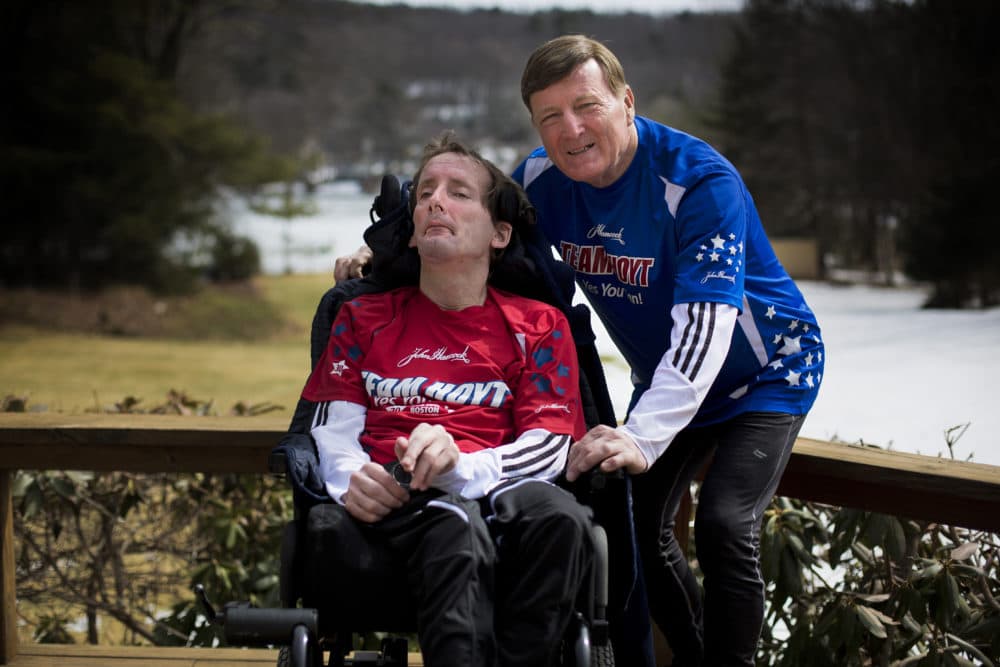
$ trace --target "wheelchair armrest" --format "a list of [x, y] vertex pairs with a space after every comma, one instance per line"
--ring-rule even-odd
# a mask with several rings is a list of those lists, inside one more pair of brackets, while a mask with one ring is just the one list
[[304, 509], [321, 502], [330, 502], [319, 469], [319, 461], [311, 435], [302, 433], [288, 432], [271, 452], [268, 461], [269, 470], [274, 473], [284, 475], [292, 488], [296, 506]]
[[270, 473], [277, 475], [283, 475], [287, 474], [288, 467], [287, 464], [287, 455], [283, 449], [276, 448], [270, 452], [268, 460], [268, 469]]
[[560, 476], [558, 484], [572, 493], [578, 501], [586, 505], [590, 505], [592, 500], [614, 486], [624, 481], [626, 472], [622, 469], [607, 473], [595, 468], [582, 474], [572, 482], [567, 481], [564, 475]]

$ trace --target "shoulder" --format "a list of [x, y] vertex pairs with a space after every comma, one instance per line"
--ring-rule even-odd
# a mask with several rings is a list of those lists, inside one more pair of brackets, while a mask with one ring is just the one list
[[512, 178], [527, 191], [531, 192], [540, 183], [545, 183], [550, 187], [554, 178], [557, 181], [567, 180], [551, 160], [543, 147], [538, 147], [521, 162], [512, 174]]
[[717, 149], [704, 140], [682, 131], [642, 117], [636, 117], [636, 124], [639, 137], [639, 152], [648, 167], [655, 171], [660, 177], [678, 185], [689, 188], [706, 178], [738, 178], [735, 168]]
[[401, 310], [403, 306], [413, 295], [416, 288], [411, 286], [407, 286], [383, 292], [359, 295], [345, 302], [342, 307], [343, 316], [350, 318], [356, 327], [371, 328], [377, 327], [395, 318]]
[[569, 334], [568, 322], [562, 312], [557, 308], [547, 303], [494, 288], [490, 286], [489, 291], [491, 297], [505, 317], [509, 326], [517, 332], [529, 335], [545, 335], [554, 331], [560, 331]]

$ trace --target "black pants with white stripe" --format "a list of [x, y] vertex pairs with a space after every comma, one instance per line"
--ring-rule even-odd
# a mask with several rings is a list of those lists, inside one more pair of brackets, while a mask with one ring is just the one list
[[397, 553], [406, 554], [407, 579], [418, 608], [418, 632], [425, 665], [429, 667], [531, 666], [546, 667], [554, 663], [559, 651], [559, 644], [576, 605], [581, 585], [589, 573], [594, 551], [590, 542], [590, 510], [579, 504], [571, 494], [546, 481], [523, 479], [504, 484], [479, 501], [468, 501], [453, 495], [419, 494], [405, 507], [365, 530], [372, 539], [383, 540]]
[[[805, 416], [757, 412], [740, 415], [728, 421], [703, 428], [688, 428], [681, 432], [648, 472], [633, 478], [636, 529], [652, 617], [666, 637], [674, 654], [674, 666], [753, 666], [764, 612], [764, 583], [759, 570], [759, 535], [763, 514], [773, 497]], [[673, 533], [678, 506], [696, 475], [708, 464], [699, 495], [694, 527], [698, 562], [704, 576], [704, 596]]]

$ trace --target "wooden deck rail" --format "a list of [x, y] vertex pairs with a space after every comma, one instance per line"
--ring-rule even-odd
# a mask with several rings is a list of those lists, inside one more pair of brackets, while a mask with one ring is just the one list
[[[141, 415], [68, 415], [51, 413], [17, 414], [0, 414], [0, 665], [10, 664], [17, 653], [12, 499], [11, 486], [14, 471], [46, 469], [148, 472], [215, 472], [266, 473], [268, 454], [286, 430], [287, 418], [268, 416], [249, 418], [180, 417]], [[778, 491], [781, 495], [1000, 533], [1000, 467], [799, 438]]]

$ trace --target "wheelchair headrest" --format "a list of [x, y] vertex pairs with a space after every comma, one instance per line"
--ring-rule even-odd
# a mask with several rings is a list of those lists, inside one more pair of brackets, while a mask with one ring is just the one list
[[535, 210], [521, 187], [508, 177], [505, 177], [503, 181], [499, 184], [493, 200], [493, 209], [491, 213], [495, 221], [508, 221], [517, 233], [523, 234], [527, 228], [532, 227], [536, 222]]
[[364, 242], [374, 253], [369, 273], [389, 288], [417, 284], [419, 280], [419, 260], [416, 250], [408, 245], [414, 229], [409, 206], [410, 181], [401, 182], [393, 174], [386, 174], [382, 180], [380, 192], [374, 199], [370, 212], [372, 223], [363, 233]]
[[[419, 284], [419, 257], [415, 248], [408, 247], [414, 228], [412, 218], [410, 197], [411, 181], [402, 182], [392, 174], [383, 176], [379, 194], [375, 198], [369, 213], [373, 223], [363, 232], [365, 242], [374, 253], [370, 273], [380, 282], [389, 287]], [[535, 210], [522, 189], [510, 177], [504, 176], [489, 203], [494, 220], [508, 221], [514, 229], [509, 244], [492, 268], [490, 283], [502, 289], [539, 299], [535, 265], [525, 253], [524, 242], [535, 234]]]

